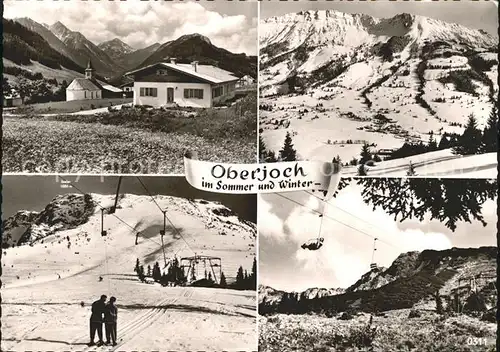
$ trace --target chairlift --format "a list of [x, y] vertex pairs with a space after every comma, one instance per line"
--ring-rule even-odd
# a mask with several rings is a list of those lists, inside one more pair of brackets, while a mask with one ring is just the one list
[[317, 238], [309, 240], [303, 244], [302, 244], [301, 248], [304, 249], [313, 250], [317, 250], [321, 248], [323, 246], [324, 238], [320, 237], [321, 238]]

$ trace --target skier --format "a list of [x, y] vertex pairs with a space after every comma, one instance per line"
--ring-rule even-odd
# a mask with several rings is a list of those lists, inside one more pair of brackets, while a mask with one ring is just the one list
[[90, 341], [89, 346], [95, 345], [94, 338], [95, 340], [95, 336], [96, 330], [99, 338], [98, 346], [102, 346], [104, 344], [102, 327], [103, 321], [103, 315], [106, 308], [106, 301], [107, 297], [106, 295], [102, 295], [99, 300], [95, 301], [92, 305], [92, 313], [90, 319]]
[[111, 297], [109, 303], [106, 305], [106, 309], [104, 314], [106, 334], [106, 345], [112, 343], [113, 347], [117, 345], [117, 308], [114, 303], [115, 303], [116, 299], [115, 297]]
[[103, 279], [100, 275], [99, 277], [99, 282], [102, 282], [103, 280]]

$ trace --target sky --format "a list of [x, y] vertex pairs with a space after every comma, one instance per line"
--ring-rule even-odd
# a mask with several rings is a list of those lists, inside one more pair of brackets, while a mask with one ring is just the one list
[[[352, 184], [338, 192], [338, 196], [330, 201], [322, 222], [315, 210], [319, 210], [319, 199], [304, 192], [259, 195], [258, 223], [259, 235], [259, 284], [270, 286], [276, 289], [299, 292], [309, 288], [346, 288], [353, 284], [367, 272], [372, 261], [374, 238], [378, 238], [374, 259], [379, 266], [389, 267], [396, 258], [402, 253], [427, 249], [443, 250], [454, 247], [466, 248], [497, 245], [496, 236], [497, 211], [496, 200], [485, 202], [482, 213], [487, 224], [486, 228], [476, 220], [471, 223], [459, 222], [454, 233], [437, 220], [421, 222], [415, 219], [397, 223], [392, 216], [378, 208], [374, 211], [372, 207], [364, 203], [361, 196], [362, 186]], [[305, 242], [320, 236], [324, 238], [324, 246], [316, 251], [303, 250], [299, 247]], [[292, 199], [304, 205], [300, 206], [281, 196]]]
[[261, 19], [282, 15], [288, 13], [294, 13], [306, 10], [325, 10], [329, 9], [347, 13], [364, 13], [377, 18], [388, 18], [400, 13], [407, 13], [420, 15], [448, 22], [457, 23], [475, 29], [481, 29], [485, 30], [494, 36], [498, 36], [498, 5], [491, 1], [406, 1], [384, 1], [379, 0], [375, 1], [289, 1], [284, 4], [278, 1], [263, 1], [260, 5], [260, 15]]
[[37, 22], [51, 25], [60, 20], [70, 30], [81, 32], [86, 38], [96, 44], [118, 38], [134, 48], [140, 49], [156, 43], [162, 44], [186, 34], [198, 33], [207, 36], [215, 46], [224, 48], [234, 53], [245, 53], [249, 55], [257, 55], [257, 35], [258, 7], [256, 2], [204, 1], [141, 1], [137, 0], [119, 1], [50, 1], [4, 0], [4, 18], [28, 17]]
[[[3, 175], [2, 180], [2, 219], [6, 219], [21, 210], [42, 211], [48, 203], [58, 195], [70, 193], [81, 193], [116, 194], [119, 177], [115, 176], [83, 176], [79, 178], [66, 176], [64, 178], [74, 184], [78, 189], [61, 187], [61, 179], [57, 180], [55, 176], [25, 176]], [[257, 199], [255, 195], [236, 195], [215, 193], [198, 190], [189, 185], [184, 177], [180, 176], [165, 177], [155, 176], [149, 176], [140, 178], [152, 195], [156, 194], [207, 200], [220, 202], [238, 214], [241, 218], [256, 223]], [[121, 183], [120, 192], [139, 195], [149, 195], [135, 176], [124, 176]]]

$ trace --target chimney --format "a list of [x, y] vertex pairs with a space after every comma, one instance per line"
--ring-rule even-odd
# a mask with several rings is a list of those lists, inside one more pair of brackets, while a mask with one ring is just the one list
[[176, 64], [176, 58], [170, 58], [170, 63], [174, 65]]
[[198, 61], [194, 61], [191, 63], [195, 72], [197, 72], [198, 65]]

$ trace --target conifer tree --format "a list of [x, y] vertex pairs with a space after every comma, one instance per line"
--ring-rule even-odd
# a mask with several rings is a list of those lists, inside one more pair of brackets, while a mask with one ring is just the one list
[[145, 278], [144, 266], [141, 265], [139, 268], [138, 273], [138, 277], [141, 282], [142, 282], [146, 279]]
[[290, 132], [287, 132], [285, 139], [283, 148], [280, 151], [280, 157], [282, 161], [296, 161], [297, 155], [292, 142], [292, 138]]
[[223, 272], [221, 272], [220, 281], [219, 285], [221, 288], [225, 288], [227, 287], [227, 283], [226, 278]]
[[147, 272], [147, 276], [150, 277], [152, 276], [152, 272], [151, 267], [152, 266], [148, 265]]
[[240, 288], [243, 286], [244, 278], [244, 272], [242, 267], [241, 265], [238, 269], [236, 277], [236, 285], [239, 289]]
[[433, 131], [430, 131], [430, 134], [428, 146], [428, 151], [433, 152], [431, 151], [436, 151], [438, 149], [437, 142], [435, 140], [434, 136]]
[[208, 278], [206, 279], [210, 282], [213, 282], [212, 276], [210, 271], [208, 274]]
[[254, 258], [252, 266], [252, 269], [250, 277], [251, 281], [249, 286], [250, 286], [251, 289], [256, 289], [257, 285], [257, 265], [256, 258]]
[[364, 164], [368, 161], [372, 159], [372, 156], [369, 145], [365, 142], [362, 147], [361, 153], [360, 154], [361, 158], [359, 162], [362, 164]]
[[451, 145], [448, 135], [445, 132], [442, 136], [438, 146], [438, 150], [441, 150], [449, 148]]
[[367, 169], [365, 165], [364, 164], [360, 164], [362, 165], [359, 165], [358, 169], [357, 176], [367, 176]]
[[480, 152], [482, 148], [482, 134], [478, 127], [477, 121], [475, 117], [471, 114], [468, 120], [463, 133], [458, 139], [457, 144], [453, 149], [456, 154], [465, 155], [469, 155], [476, 154]]
[[152, 276], [154, 280], [154, 281], [158, 282], [161, 280], [162, 276], [161, 270], [158, 262], [157, 261], [154, 265], [152, 272]]
[[482, 142], [482, 151], [485, 153], [498, 152], [498, 141], [499, 135], [498, 120], [497, 109], [494, 107], [491, 112], [485, 127], [483, 131]]
[[140, 263], [139, 259], [137, 257], [136, 264], [134, 270], [134, 272], [139, 273]]

